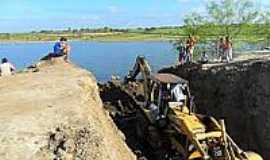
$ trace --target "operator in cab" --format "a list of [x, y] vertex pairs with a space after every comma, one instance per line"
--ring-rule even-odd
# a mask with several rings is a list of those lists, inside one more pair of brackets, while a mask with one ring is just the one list
[[185, 88], [185, 86], [181, 84], [178, 84], [174, 86], [171, 91], [171, 94], [173, 98], [176, 102], [180, 102], [184, 103], [185, 99], [186, 101], [186, 96], [183, 91]]

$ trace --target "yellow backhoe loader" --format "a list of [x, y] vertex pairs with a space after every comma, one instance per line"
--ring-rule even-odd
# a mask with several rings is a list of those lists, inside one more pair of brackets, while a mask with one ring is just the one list
[[[179, 160], [196, 160], [200, 159], [219, 160], [262, 160], [261, 156], [252, 152], [246, 152], [240, 149], [238, 146], [227, 133], [224, 120], [216, 120], [215, 118], [195, 113], [195, 109], [192, 97], [190, 93], [188, 81], [185, 80], [172, 74], [155, 74], [151, 72], [151, 69], [144, 57], [138, 56], [134, 67], [125, 78], [123, 86], [128, 93], [133, 93], [131, 95], [139, 106], [136, 114], [137, 122], [136, 133], [143, 141], [147, 141], [153, 148], [164, 147], [173, 152], [173, 156], [170, 156], [170, 159]], [[136, 78], [141, 73], [141, 79]]]

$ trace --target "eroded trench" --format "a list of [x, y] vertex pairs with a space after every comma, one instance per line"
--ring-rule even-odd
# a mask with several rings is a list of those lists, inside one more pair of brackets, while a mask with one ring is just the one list
[[110, 115], [117, 126], [123, 133], [126, 139], [126, 142], [129, 147], [136, 155], [138, 160], [169, 160], [169, 152], [165, 148], [156, 150], [151, 147], [147, 142], [140, 139], [136, 133], [136, 129], [137, 125], [136, 121], [138, 120], [136, 117], [136, 111], [137, 105], [133, 98], [128, 94], [120, 87], [111, 82], [103, 84], [99, 84], [100, 90], [100, 95], [106, 110], [109, 111]]
[[123, 133], [125, 135], [126, 141], [126, 142], [129, 147], [136, 155], [138, 159], [143, 160], [151, 160], [152, 154], [151, 156], [151, 151], [148, 151], [144, 144], [143, 144], [139, 142], [136, 134], [136, 120], [135, 116], [136, 112], [136, 104], [130, 96], [119, 87], [115, 85], [111, 82], [108, 82], [104, 84], [99, 84], [100, 91], [100, 95], [106, 110], [109, 111], [110, 115], [117, 126]]

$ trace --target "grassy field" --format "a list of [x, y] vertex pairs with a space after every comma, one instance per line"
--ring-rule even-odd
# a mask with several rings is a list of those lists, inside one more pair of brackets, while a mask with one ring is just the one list
[[[58, 31], [45, 31], [26, 33], [17, 33], [13, 34], [7, 33], [0, 33], [0, 41], [4, 42], [21, 41], [53, 41], [57, 40], [62, 36], [66, 37], [70, 40], [97, 41], [166, 41], [180, 39], [186, 37], [191, 33], [197, 37], [201, 41], [215, 40], [222, 36], [226, 35], [222, 26], [204, 25], [205, 26], [181, 27], [158, 27], [130, 29], [115, 29], [105, 28], [93, 30], [93, 29], [68, 30]], [[263, 41], [269, 41], [270, 37], [270, 25], [260, 25], [252, 24], [254, 25], [236, 26], [230, 26], [229, 29], [230, 34], [233, 40], [242, 41], [248, 41], [252, 42]]]
[[151, 33], [130, 32], [111, 32], [109, 33], [48, 33], [28, 33], [8, 34], [0, 34], [0, 41], [4, 42], [21, 41], [54, 41], [59, 39], [59, 37], [66, 37], [70, 40], [94, 41], [152, 41], [173, 40], [177, 38], [178, 38], [178, 36], [159, 33], [149, 34]]

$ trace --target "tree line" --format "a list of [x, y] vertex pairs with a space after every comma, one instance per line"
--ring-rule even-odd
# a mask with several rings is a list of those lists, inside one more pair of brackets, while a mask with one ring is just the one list
[[185, 32], [189, 34], [195, 35], [206, 34], [204, 33], [215, 35], [221, 35], [233, 37], [240, 37], [244, 35], [257, 34], [258, 36], [269, 37], [270, 32], [269, 28], [270, 24], [270, 12], [267, 10], [261, 9], [265, 6], [260, 6], [256, 5], [255, 1], [251, 0], [208, 0], [205, 7], [205, 11], [197, 12], [192, 12], [187, 14], [184, 19]]

